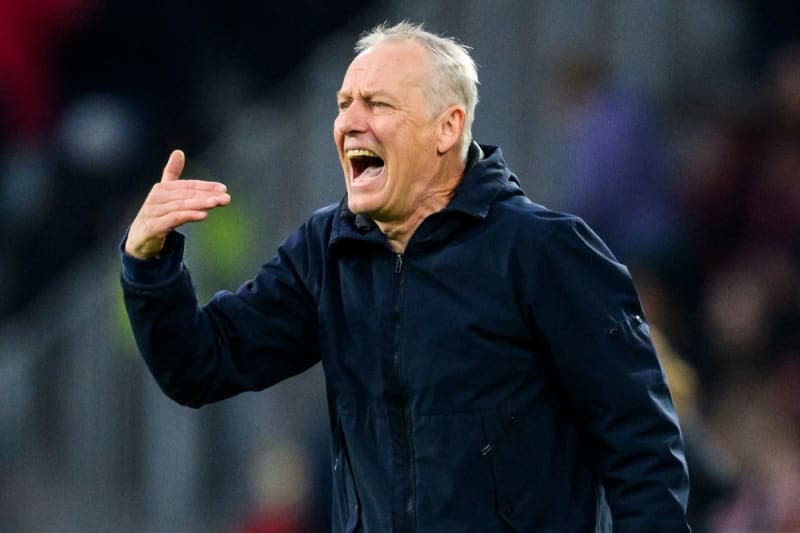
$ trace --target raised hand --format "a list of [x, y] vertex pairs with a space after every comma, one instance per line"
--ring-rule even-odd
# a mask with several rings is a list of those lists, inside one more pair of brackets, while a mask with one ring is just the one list
[[231, 200], [223, 183], [199, 180], [185, 180], [179, 179], [185, 164], [185, 154], [178, 149], [171, 153], [162, 175], [161, 181], [153, 186], [130, 227], [124, 251], [135, 258], [147, 259], [157, 256], [163, 247], [167, 234], [174, 229], [188, 222], [197, 222], [205, 219], [211, 209], [229, 204]]

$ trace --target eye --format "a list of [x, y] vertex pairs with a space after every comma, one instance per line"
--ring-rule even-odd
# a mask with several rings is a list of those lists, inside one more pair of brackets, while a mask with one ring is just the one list
[[340, 100], [337, 105], [339, 110], [339, 111], [343, 111], [349, 108], [351, 104], [351, 100]]

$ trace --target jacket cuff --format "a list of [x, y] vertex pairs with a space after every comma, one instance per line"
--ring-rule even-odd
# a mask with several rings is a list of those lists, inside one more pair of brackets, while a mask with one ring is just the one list
[[157, 286], [167, 283], [176, 277], [181, 271], [183, 260], [185, 236], [177, 231], [173, 231], [166, 236], [164, 248], [158, 257], [145, 260], [138, 259], [124, 252], [128, 234], [126, 233], [121, 242], [119, 247], [122, 265], [122, 277], [128, 283], [135, 286]]

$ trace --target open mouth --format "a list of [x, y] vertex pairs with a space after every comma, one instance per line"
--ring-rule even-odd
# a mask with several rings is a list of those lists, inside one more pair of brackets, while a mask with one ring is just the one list
[[377, 176], [382, 171], [384, 164], [383, 159], [373, 152], [365, 149], [349, 149], [346, 153], [351, 165], [353, 180], [373, 177]]

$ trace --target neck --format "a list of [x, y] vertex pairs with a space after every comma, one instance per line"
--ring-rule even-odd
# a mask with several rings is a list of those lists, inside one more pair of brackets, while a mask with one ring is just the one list
[[442, 196], [436, 196], [434, 201], [430, 201], [420, 206], [407, 218], [401, 221], [383, 222], [375, 221], [380, 230], [386, 237], [392, 249], [397, 253], [404, 253], [411, 238], [418, 228], [426, 218], [432, 214], [442, 210], [449, 202], [452, 197], [452, 193], [446, 197]]
[[423, 196], [410, 215], [404, 218], [393, 220], [374, 220], [380, 230], [386, 237], [393, 250], [398, 253], [404, 253], [411, 238], [418, 228], [427, 217], [442, 210], [447, 206], [454, 195], [455, 191], [463, 176], [465, 168], [463, 163], [450, 173], [450, 177], [438, 188]]

